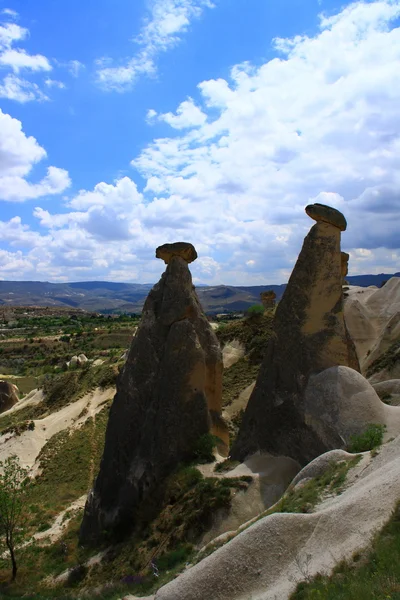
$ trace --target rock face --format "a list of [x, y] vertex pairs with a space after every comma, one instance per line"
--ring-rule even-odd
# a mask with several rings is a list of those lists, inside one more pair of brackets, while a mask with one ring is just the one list
[[349, 254], [345, 252], [341, 252], [341, 267], [342, 271], [343, 283], [345, 283], [345, 279], [348, 274], [348, 270]]
[[18, 387], [4, 380], [0, 380], [0, 414], [8, 410], [14, 406], [19, 401], [18, 394]]
[[266, 310], [270, 310], [274, 309], [276, 300], [276, 294], [274, 291], [270, 290], [270, 291], [261, 292], [260, 297], [263, 305]]
[[347, 227], [347, 223], [345, 218], [342, 213], [335, 209], [331, 207], [318, 203], [306, 206], [306, 213], [313, 219], [318, 222], [324, 222], [332, 225], [336, 227], [341, 231], [345, 231]]
[[197, 259], [197, 253], [193, 245], [189, 243], [185, 242], [178, 242], [170, 244], [165, 244], [161, 246], [156, 249], [156, 258], [160, 258], [168, 265], [172, 257], [178, 256], [188, 263], [190, 263]]
[[331, 449], [307, 423], [305, 416], [305, 390], [310, 376], [334, 366], [343, 365], [360, 370], [354, 347], [346, 329], [343, 315], [342, 264], [340, 245], [341, 230], [345, 227], [345, 219], [338, 211], [321, 205], [313, 205], [306, 208], [306, 212], [317, 220], [306, 238], [284, 294], [276, 310], [273, 327], [273, 331], [254, 391], [249, 401], [238, 437], [231, 451], [232, 458], [242, 460], [257, 451], [268, 451], [276, 454], [289, 456], [304, 464], [326, 451]]
[[[221, 416], [222, 394], [222, 355], [218, 341], [203, 312], [193, 287], [187, 260], [178, 254], [168, 257], [168, 265], [159, 282], [153, 287], [145, 303], [140, 326], [132, 342], [126, 362], [117, 382], [117, 391], [111, 410], [106, 434], [105, 447], [98, 477], [89, 495], [81, 528], [81, 540], [86, 543], [98, 542], [106, 530], [116, 537], [127, 533], [135, 525], [135, 512], [139, 504], [156, 493], [162, 480], [182, 461], [192, 456], [194, 444], [204, 434], [211, 432], [221, 439], [220, 452], [227, 454], [229, 437], [227, 428]], [[165, 259], [163, 251], [157, 253]]]
[[368, 381], [358, 372], [348, 367], [341, 366], [330, 368], [310, 377], [305, 393], [305, 421], [318, 435], [324, 442], [327, 447], [338, 448], [346, 446], [350, 441], [351, 436], [361, 434], [370, 423], [377, 424], [386, 424], [387, 417], [385, 405], [381, 401], [377, 393]]
[[[361, 288], [351, 285], [346, 292], [347, 296], [344, 307], [346, 323], [355, 344], [362, 371], [365, 375], [374, 361], [381, 357], [400, 337], [400, 277], [392, 277], [384, 286], [379, 289], [373, 286], [366, 288]], [[398, 376], [393, 372], [383, 372], [379, 380], [392, 379]]]

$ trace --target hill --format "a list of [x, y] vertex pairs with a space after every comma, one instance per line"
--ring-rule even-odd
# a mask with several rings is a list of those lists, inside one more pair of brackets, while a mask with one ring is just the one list
[[[141, 312], [146, 297], [153, 284], [142, 284], [98, 281], [63, 283], [55, 283], [32, 281], [0, 281], [0, 306], [61, 306], [106, 313], [128, 312], [135, 313]], [[261, 286], [229, 286], [225, 285], [211, 286], [198, 285], [197, 292], [205, 312], [212, 314], [229, 311], [242, 311], [254, 304], [260, 302], [260, 292], [272, 289], [280, 300], [287, 284], [274, 285], [266, 284]], [[347, 278], [350, 284], [365, 287], [373, 285], [378, 287], [384, 282], [394, 276], [400, 276], [400, 272], [395, 274], [363, 275], [351, 276]]]

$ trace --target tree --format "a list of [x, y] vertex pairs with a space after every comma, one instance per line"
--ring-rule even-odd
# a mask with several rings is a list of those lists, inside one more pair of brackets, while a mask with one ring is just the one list
[[15, 554], [16, 546], [21, 537], [21, 527], [23, 519], [23, 499], [25, 491], [28, 473], [26, 469], [22, 468], [16, 455], [14, 455], [0, 462], [0, 536], [9, 552], [12, 565], [12, 581], [15, 580], [17, 573], [17, 566]]

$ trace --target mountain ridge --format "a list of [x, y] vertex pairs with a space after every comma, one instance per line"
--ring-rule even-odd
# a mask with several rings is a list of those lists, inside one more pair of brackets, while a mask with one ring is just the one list
[[[26, 306], [30, 305], [45, 306], [60, 306], [76, 308], [92, 311], [111, 313], [116, 312], [141, 312], [144, 301], [153, 284], [148, 283], [144, 284], [134, 283], [102, 281], [88, 281], [65, 283], [56, 283], [36, 281], [0, 281], [0, 306]], [[222, 285], [208, 286], [201, 284], [196, 287], [198, 295], [204, 309], [208, 313], [245, 310], [255, 303], [260, 303], [260, 292], [267, 290], [272, 290], [276, 293], [278, 301], [282, 296], [287, 284], [269, 284], [254, 286], [238, 286]], [[392, 277], [400, 277], [400, 272], [392, 274], [370, 274], [351, 276], [346, 277], [349, 284], [364, 287], [372, 285], [380, 286], [384, 282]]]

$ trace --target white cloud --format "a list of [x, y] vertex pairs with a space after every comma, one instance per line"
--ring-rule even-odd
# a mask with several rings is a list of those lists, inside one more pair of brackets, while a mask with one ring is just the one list
[[6, 98], [10, 100], [14, 100], [21, 103], [37, 100], [41, 101], [48, 100], [48, 97], [42, 92], [37, 84], [10, 74], [4, 78], [2, 82], [0, 80], [0, 98]]
[[4, 67], [10, 67], [14, 73], [19, 73], [21, 69], [27, 69], [33, 71], [49, 71], [53, 69], [47, 58], [42, 55], [29, 55], [25, 50], [19, 49], [5, 49], [0, 55], [0, 65]]
[[56, 80], [52, 80], [54, 79], [47, 78], [44, 82], [45, 86], [51, 88], [65, 89], [67, 87], [66, 86], [63, 82]]
[[[172, 127], [176, 129], [183, 129], [203, 126], [207, 119], [207, 115], [195, 104], [192, 98], [187, 98], [189, 99], [181, 103], [177, 110], [176, 115], [170, 112], [168, 113], [158, 115], [158, 120], [164, 121]], [[149, 112], [146, 116], [150, 119], [156, 117], [157, 113], [153, 114], [152, 112], [149, 118]]]
[[[180, 104], [174, 114], [158, 115], [153, 110], [148, 117], [172, 122], [171, 136], [153, 141], [132, 163], [146, 180], [143, 194], [128, 176], [111, 184], [103, 182], [74, 196], [57, 215], [38, 207], [34, 213], [43, 228], [41, 234], [24, 229], [20, 221], [7, 229], [17, 238], [32, 241], [37, 234], [37, 249], [28, 250], [27, 259], [47, 278], [70, 278], [95, 277], [154, 282], [165, 266], [154, 258], [154, 250], [160, 243], [184, 240], [194, 243], [200, 258], [190, 266], [197, 282], [252, 285], [286, 281], [312, 222], [304, 213], [304, 205], [314, 201], [331, 204], [344, 212], [350, 226], [343, 236], [343, 249], [351, 251], [350, 272], [394, 272], [400, 263], [398, 220], [400, 203], [400, 28], [391, 19], [400, 16], [400, 0], [374, 2], [353, 4], [334, 17], [321, 19], [321, 29], [315, 36], [276, 41], [284, 55], [256, 68], [246, 62], [233, 68], [229, 80], [218, 79], [199, 83], [201, 99], [194, 104], [205, 118]], [[39, 146], [20, 138], [28, 165], [41, 159]]]
[[46, 176], [38, 183], [29, 182], [26, 178], [36, 164], [46, 158], [46, 152], [32, 136], [27, 137], [23, 131], [21, 122], [0, 110], [0, 200], [19, 202], [48, 195], [61, 193], [71, 184], [67, 171], [53, 166], [48, 167]]
[[[0, 98], [5, 98], [19, 102], [24, 103], [36, 100], [42, 101], [48, 99], [41, 89], [39, 84], [26, 78], [42, 73], [49, 73], [53, 68], [48, 58], [40, 54], [29, 54], [25, 49], [14, 46], [24, 41], [29, 36], [29, 30], [14, 23], [10, 22], [2, 22], [0, 25], [0, 69], [6, 72], [2, 79], [0, 77]], [[56, 86], [61, 88], [63, 84], [47, 77], [44, 84], [48, 87]], [[17, 14], [10, 9], [5, 9], [0, 12], [0, 16], [16, 18]], [[24, 74], [23, 78], [19, 76], [22, 70]]]
[[18, 12], [12, 9], [8, 8], [4, 8], [0, 13], [10, 18], [11, 19], [17, 20], [19, 16]]
[[27, 29], [19, 26], [14, 23], [0, 23], [0, 50], [10, 48], [12, 44], [16, 41], [21, 41], [27, 37], [29, 33]]
[[144, 24], [137, 38], [134, 40], [138, 47], [138, 52], [123, 65], [113, 66], [110, 58], [100, 59], [97, 63], [98, 69], [97, 73], [98, 81], [105, 89], [122, 91], [128, 88], [142, 75], [153, 75], [156, 71], [156, 61], [159, 54], [165, 52], [179, 43], [183, 34], [187, 32], [191, 22], [195, 19], [200, 17], [205, 8], [211, 8], [215, 5], [209, 0], [154, 0]]
[[79, 61], [77, 60], [70, 60], [67, 64], [68, 69], [70, 73], [73, 77], [78, 77], [80, 73], [84, 68], [85, 70], [85, 65]]

